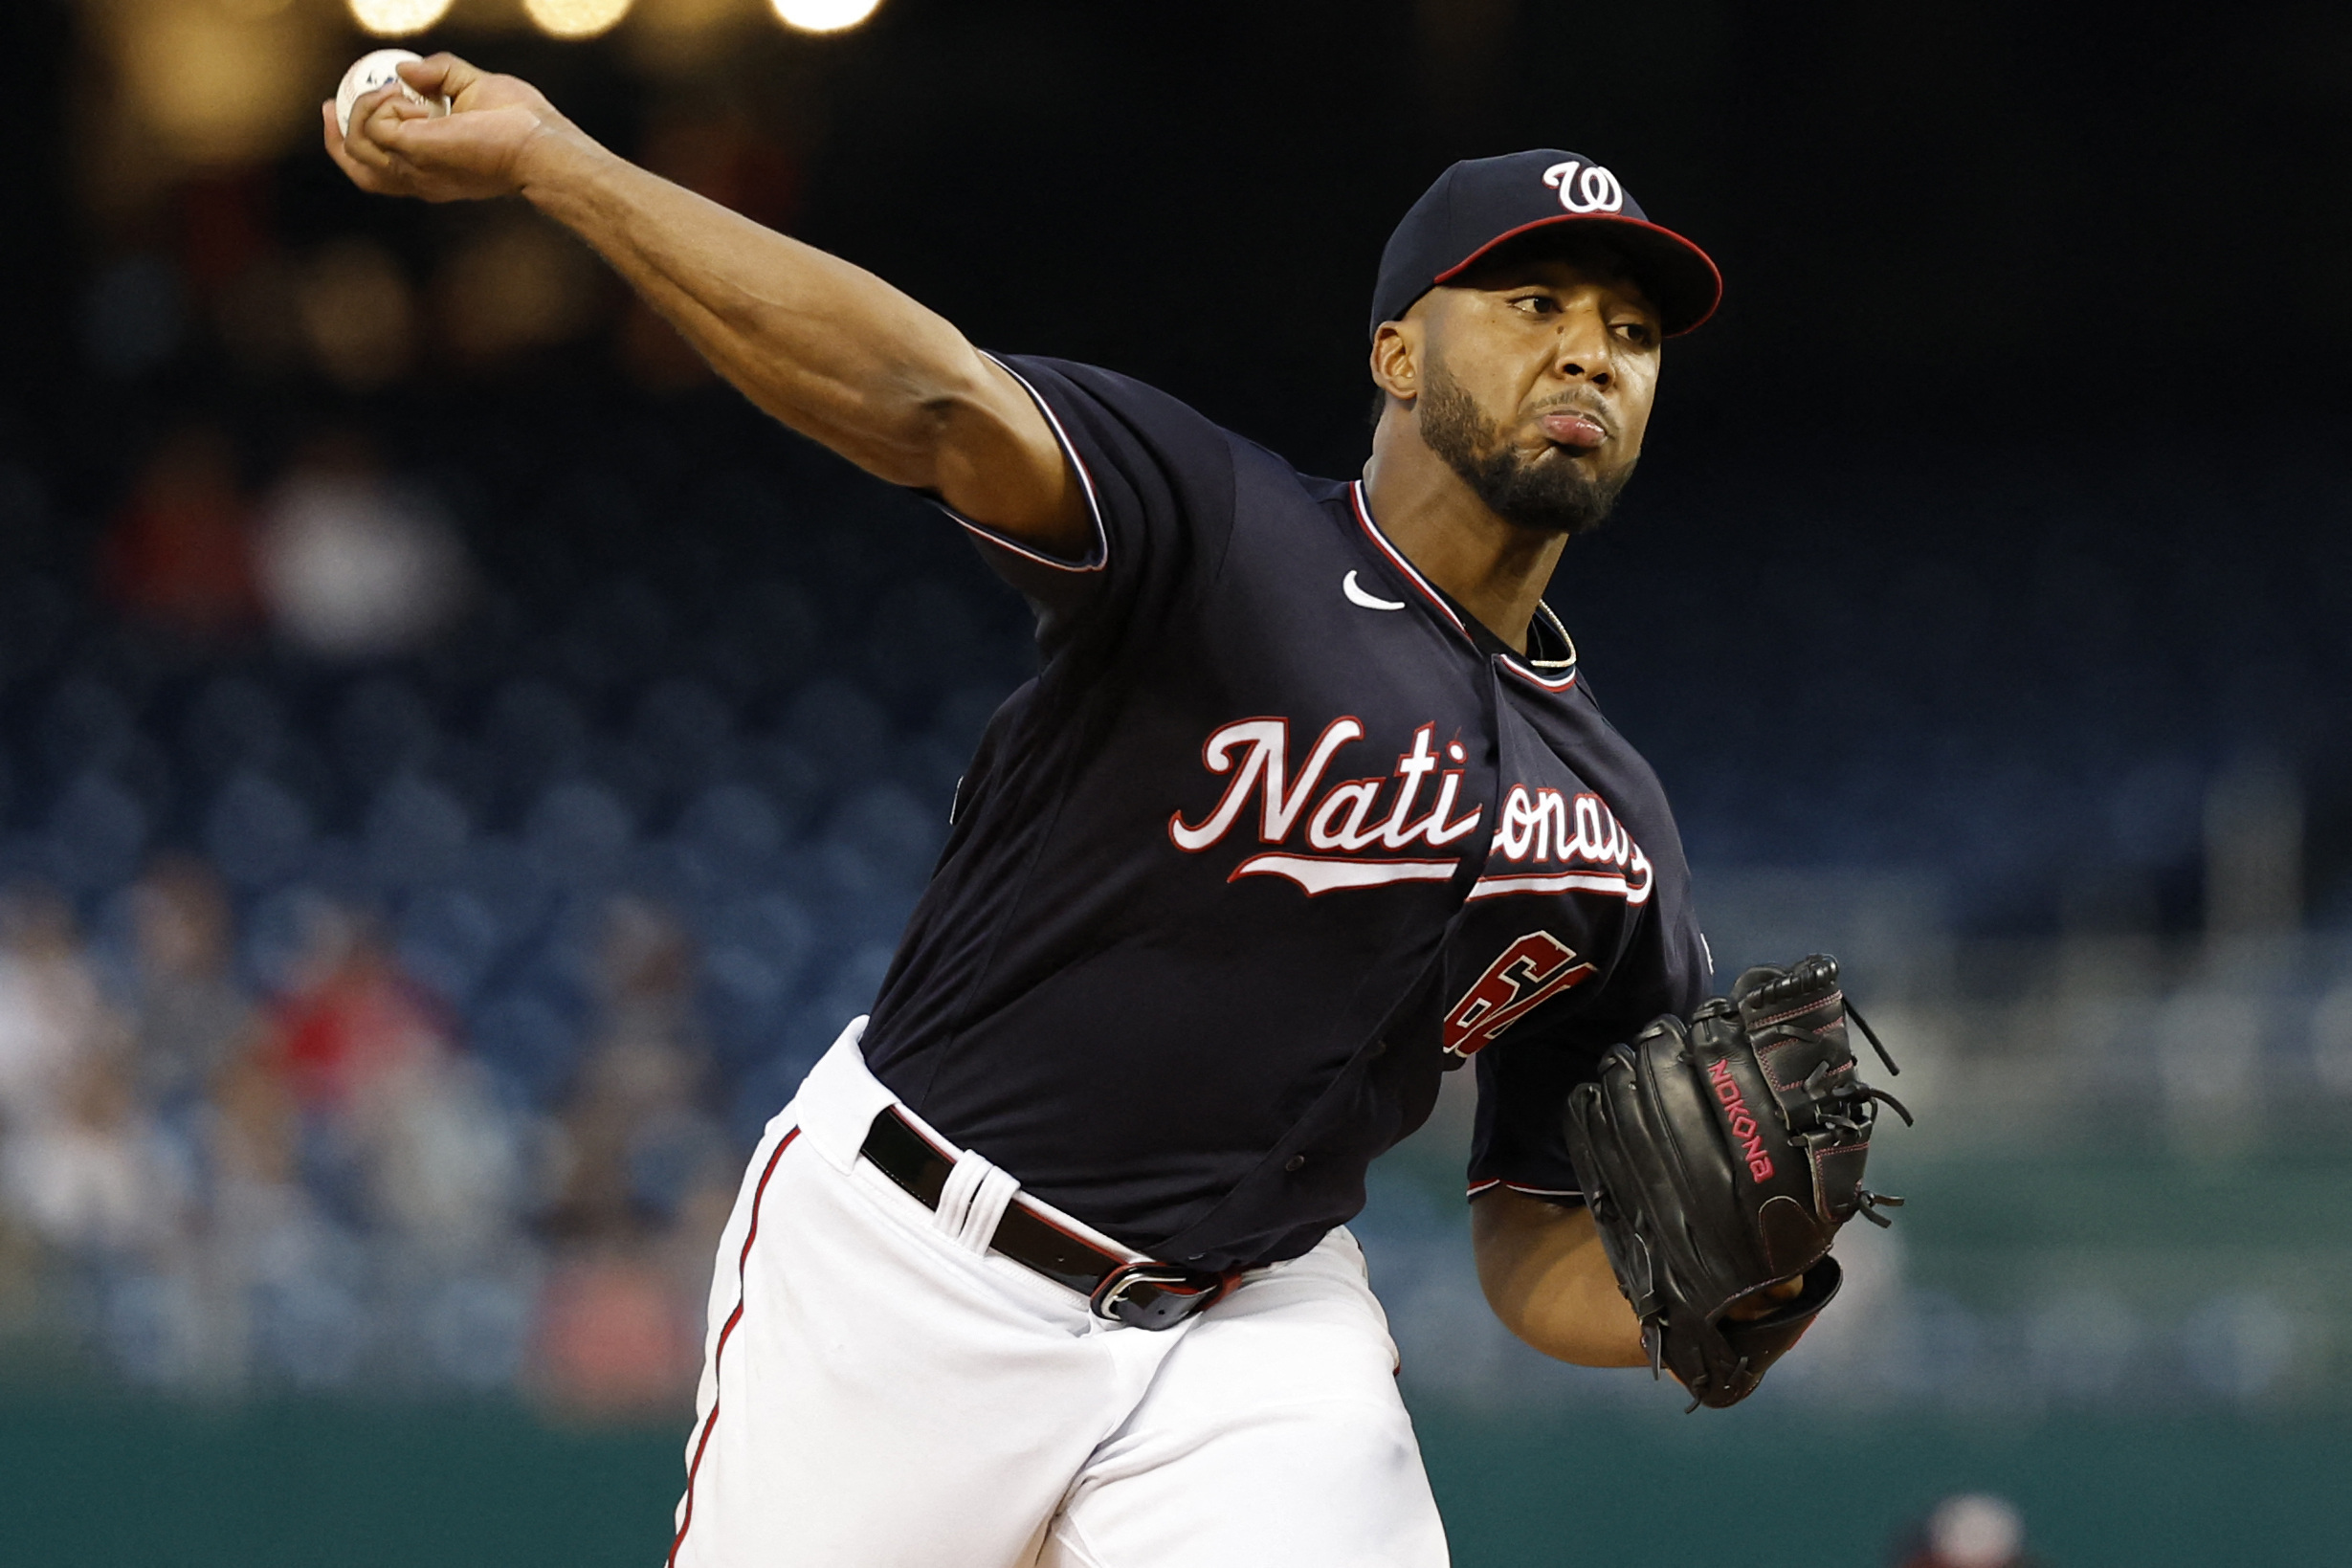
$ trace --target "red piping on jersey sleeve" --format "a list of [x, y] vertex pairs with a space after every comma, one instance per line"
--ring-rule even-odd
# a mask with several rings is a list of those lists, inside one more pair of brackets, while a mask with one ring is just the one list
[[720, 1370], [726, 1343], [744, 1314], [744, 1285], [748, 1257], [759, 1229], [760, 1207], [769, 1181], [784, 1152], [795, 1141], [802, 1130], [796, 1126], [787, 1133], [769, 1158], [755, 1189], [747, 1230], [739, 1257], [739, 1292], [737, 1305], [722, 1327], [712, 1352], [712, 1405], [702, 1426], [689, 1469], [689, 1477], [679, 1525], [665, 1561], [666, 1568], [674, 1568], [692, 1521], [695, 1487], [700, 1466], [719, 1415], [721, 1403]]
[[1051, 569], [1078, 574], [1102, 571], [1108, 564], [1109, 542], [1097, 490], [1090, 472], [1056, 413], [1029, 380], [991, 355], [986, 356], [1018, 383], [1043, 414], [1057, 443], [1078, 477], [1086, 499], [1093, 531], [1093, 547], [1086, 561], [1073, 562], [1042, 554], [996, 529], [972, 520], [936, 497], [933, 502], [958, 525], [991, 545]]

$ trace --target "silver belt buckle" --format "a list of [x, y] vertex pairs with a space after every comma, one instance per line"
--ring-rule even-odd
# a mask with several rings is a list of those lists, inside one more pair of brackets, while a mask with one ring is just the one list
[[1155, 1331], [1168, 1329], [1206, 1309], [1223, 1292], [1224, 1277], [1162, 1264], [1145, 1262], [1126, 1265], [1106, 1277], [1094, 1292], [1090, 1305], [1096, 1315], [1129, 1326]]

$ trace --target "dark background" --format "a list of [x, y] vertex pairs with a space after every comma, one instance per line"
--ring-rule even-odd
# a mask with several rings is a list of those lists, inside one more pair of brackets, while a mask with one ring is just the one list
[[[1362, 303], [1387, 227], [1451, 159], [1550, 144], [1609, 163], [1653, 213], [1707, 246], [1729, 279], [1723, 314], [1675, 356], [1667, 435], [1726, 437], [1802, 469], [1884, 430], [1929, 434], [1996, 470], [2020, 453], [2095, 434], [2206, 453], [2336, 411], [2352, 315], [2341, 276], [2352, 22], [2328, 6], [1736, 5], [1672, 1], [1613, 11], [1552, 3], [1202, 5], [1154, 16], [1081, 5], [893, 0], [862, 30], [835, 40], [767, 38], [730, 86], [759, 113], [792, 121], [815, 151], [799, 232], [877, 270], [988, 342], [1113, 364], [1178, 393], [1307, 463], [1336, 469], [1356, 456]], [[75, 33], [60, 0], [28, 0], [8, 14], [9, 360], [19, 400], [46, 402], [73, 356], [59, 299], [78, 263], [105, 242], [76, 217], [63, 176]], [[458, 31], [447, 40], [537, 80], [598, 134], [628, 147], [645, 94], [610, 48], [507, 36], [478, 47]], [[324, 164], [305, 147], [281, 176], [289, 221], [344, 218]]]

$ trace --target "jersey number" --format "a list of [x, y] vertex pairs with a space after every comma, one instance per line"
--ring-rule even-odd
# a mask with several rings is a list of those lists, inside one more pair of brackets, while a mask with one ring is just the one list
[[1596, 973], [1594, 964], [1579, 961], [1576, 952], [1546, 932], [1537, 931], [1520, 938], [1496, 960], [1449, 1014], [1444, 1023], [1444, 1049], [1465, 1059], [1492, 1042], [1525, 1014], [1553, 996]]

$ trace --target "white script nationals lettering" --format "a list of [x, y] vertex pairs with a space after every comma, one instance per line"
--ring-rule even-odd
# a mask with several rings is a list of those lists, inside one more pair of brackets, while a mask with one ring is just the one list
[[1197, 823], [1187, 823], [1181, 810], [1170, 816], [1168, 833], [1179, 850], [1205, 851], [1248, 820], [1261, 844], [1285, 847], [1302, 826], [1305, 848], [1321, 853], [1270, 852], [1246, 859], [1231, 876], [1272, 874], [1290, 878], [1310, 894], [1402, 882], [1451, 880], [1458, 864], [1453, 856], [1409, 855], [1403, 851], [1442, 850], [1472, 833], [1482, 820], [1483, 805], [1460, 810], [1459, 794], [1466, 754], [1458, 740], [1437, 749], [1432, 722], [1415, 730], [1412, 746], [1386, 775], [1341, 780], [1317, 795], [1340, 750], [1365, 735], [1360, 719], [1345, 716], [1327, 724], [1293, 771], [1290, 722], [1282, 718], [1254, 718], [1228, 724], [1211, 733], [1203, 750], [1204, 766], [1229, 780], [1216, 806]]
[[[1653, 864], [1602, 799], [1590, 791], [1569, 795], [1561, 790], [1514, 784], [1504, 798], [1500, 822], [1493, 837], [1489, 872], [1476, 883], [1468, 896], [1473, 900], [1517, 894], [1550, 894], [1577, 891], [1612, 894], [1636, 905], [1647, 902], [1653, 889]], [[1494, 864], [1495, 859], [1514, 863], [1507, 869]]]

